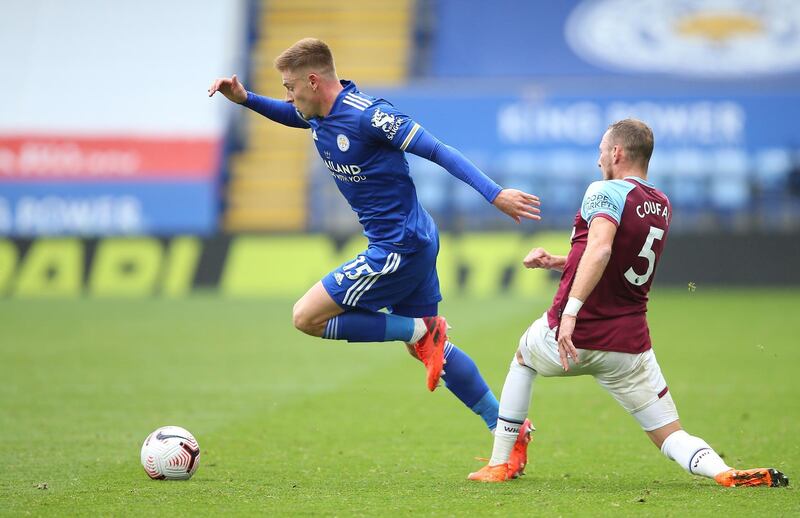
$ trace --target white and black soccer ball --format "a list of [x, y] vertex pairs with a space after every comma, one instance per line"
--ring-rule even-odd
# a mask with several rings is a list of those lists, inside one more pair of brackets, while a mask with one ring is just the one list
[[184, 480], [191, 478], [198, 468], [200, 457], [200, 448], [194, 436], [186, 429], [176, 426], [165, 426], [153, 431], [145, 440], [141, 450], [141, 463], [148, 476], [153, 479]]

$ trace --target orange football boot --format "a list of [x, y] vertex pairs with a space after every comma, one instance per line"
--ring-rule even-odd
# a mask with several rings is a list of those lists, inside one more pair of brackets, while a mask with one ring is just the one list
[[423, 320], [427, 328], [426, 334], [414, 345], [415, 351], [418, 357], [423, 363], [427, 370], [427, 386], [430, 391], [434, 391], [437, 386], [438, 386], [444, 364], [444, 350], [447, 339], [447, 324], [445, 318], [440, 316], [424, 317]]
[[487, 465], [482, 468], [478, 471], [469, 474], [467, 479], [481, 482], [503, 482], [509, 480], [509, 468], [507, 464], [500, 464], [493, 466]]
[[529, 419], [526, 418], [520, 428], [519, 434], [510, 455], [508, 463], [508, 478], [517, 478], [524, 474], [524, 470], [527, 464], [527, 451], [528, 445], [532, 439], [531, 432], [535, 430]]
[[757, 469], [739, 470], [733, 469], [720, 473], [714, 477], [716, 482], [720, 485], [728, 487], [753, 486], [760, 486], [779, 487], [788, 486], [790, 480], [783, 473], [773, 468], [755, 468]]

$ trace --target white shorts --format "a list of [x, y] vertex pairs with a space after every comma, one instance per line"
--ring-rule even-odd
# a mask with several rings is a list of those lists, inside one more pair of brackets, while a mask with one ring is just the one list
[[529, 327], [520, 339], [519, 350], [526, 364], [539, 374], [545, 376], [568, 376], [591, 375], [637, 420], [645, 431], [655, 430], [678, 419], [678, 414], [652, 349], [642, 353], [634, 354], [609, 351], [578, 349], [579, 364], [569, 360], [570, 371], [564, 371], [561, 363], [556, 336], [556, 328], [550, 329], [546, 313]]

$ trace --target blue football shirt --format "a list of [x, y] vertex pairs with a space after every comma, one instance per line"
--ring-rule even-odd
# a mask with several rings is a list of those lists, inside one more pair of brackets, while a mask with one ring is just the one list
[[385, 100], [361, 93], [353, 82], [342, 81], [343, 87], [327, 116], [307, 119], [315, 145], [327, 169], [358, 218], [370, 243], [400, 253], [411, 253], [434, 241], [436, 237], [436, 227], [432, 218], [419, 203], [404, 151], [422, 134], [420, 126]]

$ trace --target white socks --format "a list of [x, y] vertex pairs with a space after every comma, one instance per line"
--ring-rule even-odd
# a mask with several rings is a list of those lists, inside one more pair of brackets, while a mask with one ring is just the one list
[[731, 469], [703, 439], [692, 436], [683, 430], [679, 430], [669, 435], [664, 441], [661, 447], [662, 453], [670, 459], [675, 461], [690, 473], [711, 478], [724, 471]]
[[502, 391], [499, 408], [499, 415], [495, 432], [494, 445], [489, 465], [495, 465], [507, 463], [511, 452], [518, 436], [520, 428], [528, 413], [531, 397], [532, 383], [536, 375], [535, 371], [522, 365], [514, 358], [511, 363], [507, 377]]
[[408, 343], [412, 344], [416, 344], [425, 334], [427, 332], [427, 328], [422, 318], [414, 318], [414, 329], [413, 334], [411, 338]]

